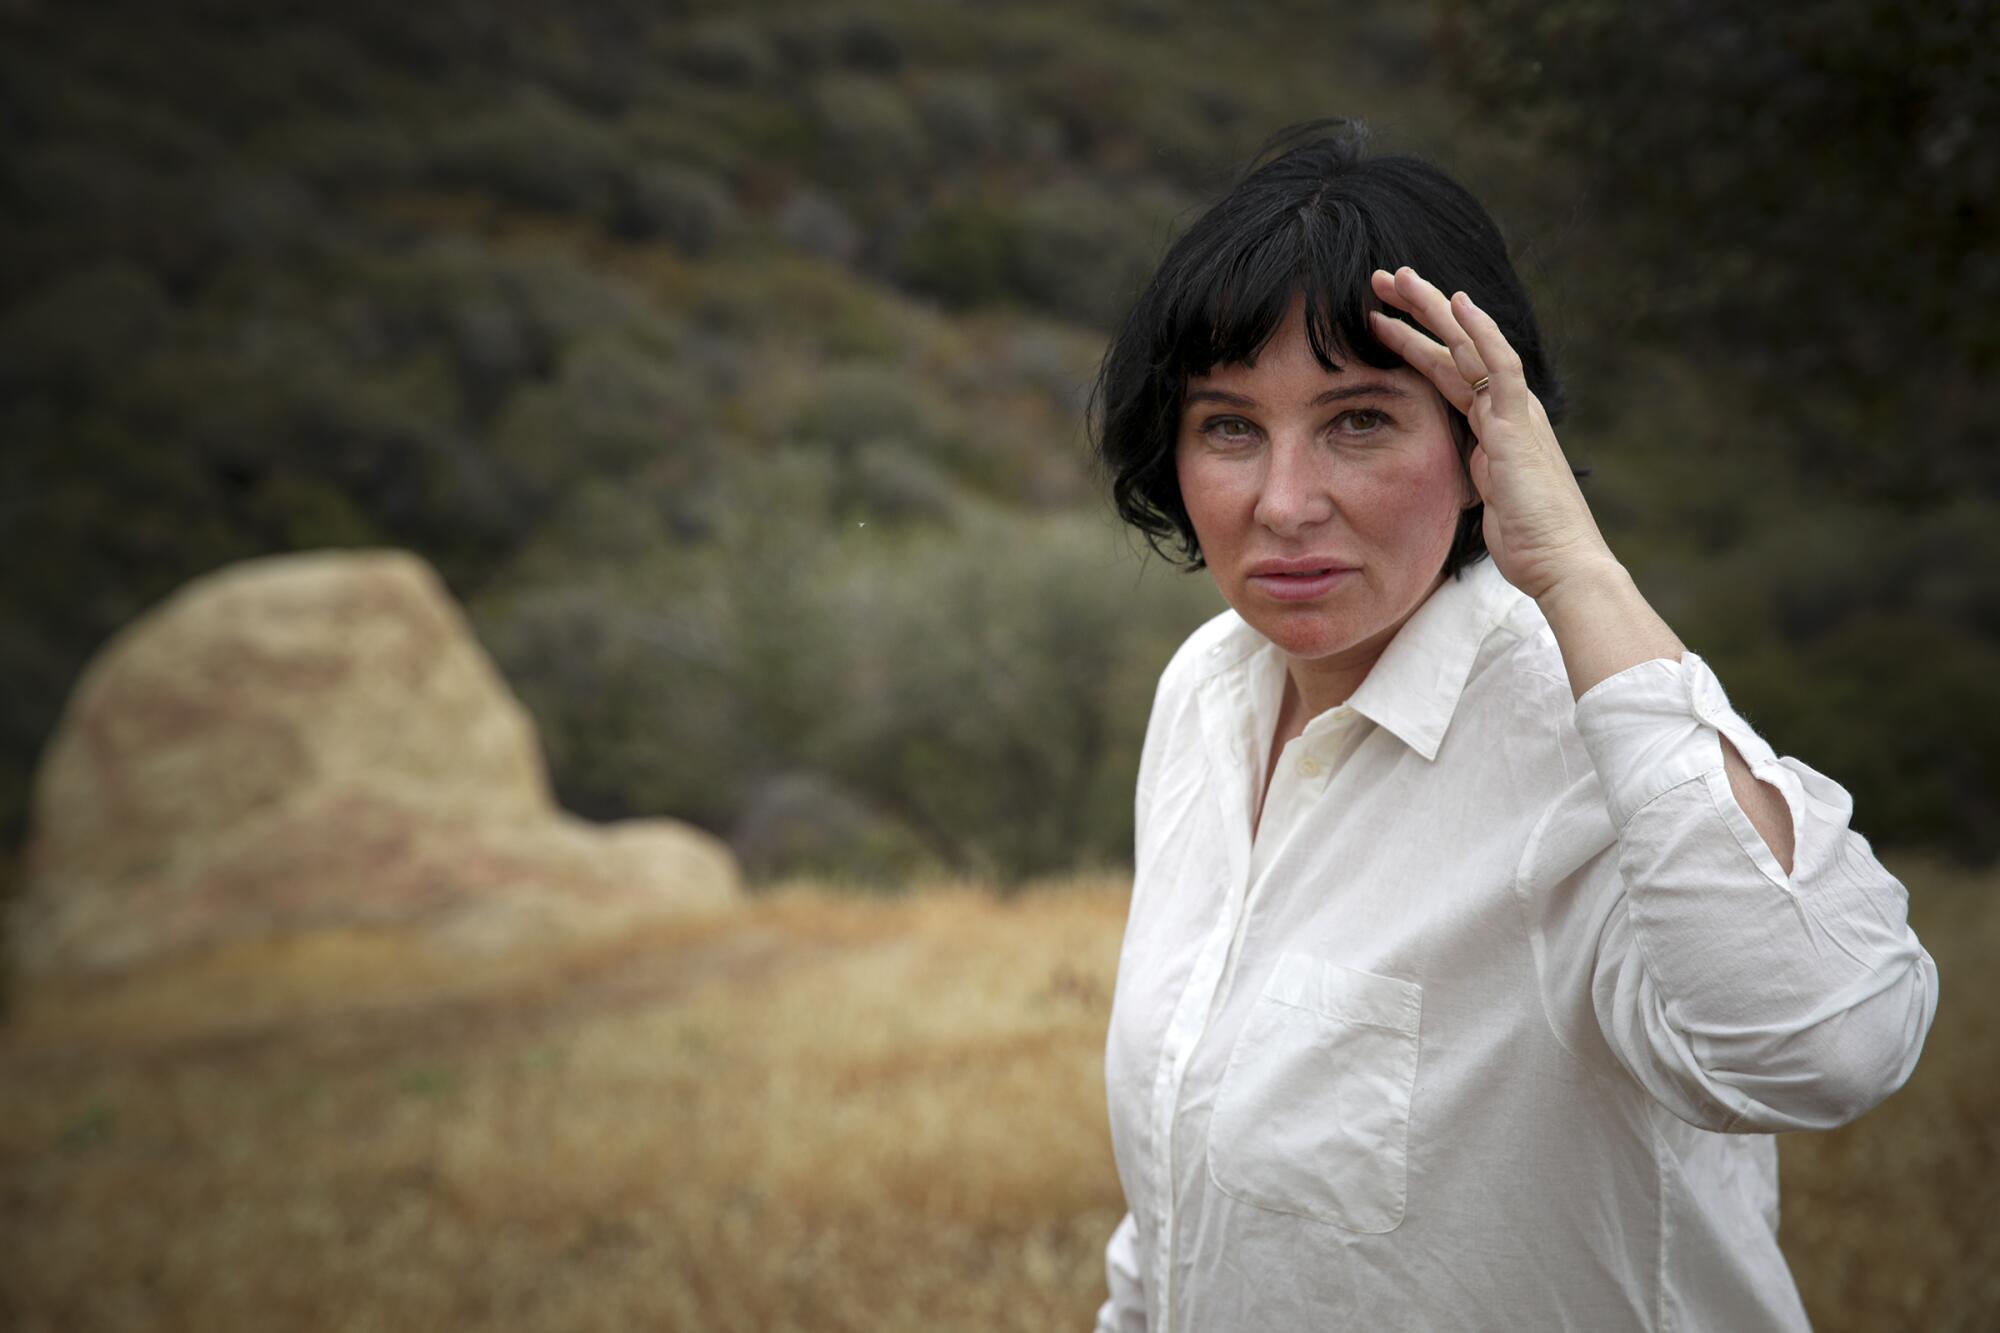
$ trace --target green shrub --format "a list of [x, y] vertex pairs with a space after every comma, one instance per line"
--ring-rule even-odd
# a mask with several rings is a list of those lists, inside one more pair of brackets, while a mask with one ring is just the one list
[[325, 479], [293, 470], [266, 474], [252, 486], [248, 500], [277, 549], [292, 550], [384, 545], [386, 537], [348, 492]]
[[794, 411], [788, 432], [792, 438], [846, 452], [871, 441], [888, 440], [947, 452], [959, 429], [951, 410], [920, 377], [904, 367], [876, 362], [857, 362], [830, 367], [818, 374]]
[[533, 504], [545, 504], [583, 478], [615, 478], [632, 473], [662, 455], [685, 455], [702, 450], [702, 423], [708, 407], [707, 391], [693, 374], [614, 335], [583, 341], [564, 355], [556, 379], [519, 388], [496, 420], [488, 448], [516, 493]]
[[832, 185], [869, 184], [907, 177], [923, 167], [929, 154], [926, 132], [907, 96], [894, 84], [859, 74], [832, 74], [814, 81], [809, 94], [810, 115], [822, 138], [825, 154], [819, 166], [819, 177]]
[[172, 312], [166, 294], [150, 273], [131, 264], [115, 262], [63, 273], [28, 301], [0, 313], [0, 384], [15, 392], [33, 389], [81, 400], [113, 382], [150, 349], [169, 326]]
[[701, 273], [686, 316], [705, 333], [754, 345], [782, 344], [809, 349], [838, 361], [911, 357], [938, 326], [875, 284], [843, 267], [781, 251], [718, 257]]
[[946, 168], [976, 166], [981, 160], [1010, 152], [1021, 142], [1017, 110], [1011, 106], [1001, 85], [988, 76], [953, 71], [929, 75], [919, 84], [916, 96], [917, 110], [934, 143], [941, 165]]
[[879, 811], [851, 789], [818, 772], [789, 769], [758, 781], [751, 786], [744, 808], [731, 823], [729, 839], [753, 884], [797, 876], [853, 882], [876, 888], [895, 888], [940, 864], [913, 830]]
[[795, 248], [818, 258], [841, 264], [852, 263], [861, 253], [863, 237], [850, 215], [837, 202], [810, 187], [790, 191], [772, 219], [778, 235]]
[[614, 201], [619, 177], [627, 161], [627, 146], [615, 133], [547, 92], [529, 88], [510, 101], [447, 123], [434, 132], [431, 155], [438, 178], [449, 184], [485, 189], [515, 202], [557, 211], [591, 215], [607, 215]]
[[768, 456], [707, 496], [710, 541], [701, 548], [662, 547], [612, 568], [540, 560], [532, 582], [515, 581], [490, 589], [472, 604], [475, 624], [541, 727], [557, 790], [567, 804], [590, 815], [673, 814], [727, 834], [762, 776], [798, 766], [812, 727], [840, 703], [826, 667], [833, 630], [812, 585], [832, 534], [827, 518], [833, 474], [823, 458], [794, 451]]
[[680, 541], [687, 511], [696, 509], [686, 469], [662, 458], [629, 476], [589, 475], [573, 479], [549, 507], [549, 512], [514, 554], [500, 581], [528, 586], [562, 581], [586, 574], [628, 569], [659, 556]]
[[16, 87], [29, 142], [67, 143], [129, 158], [166, 172], [179, 172], [212, 164], [223, 153], [224, 139], [193, 115], [186, 100], [155, 96], [161, 90], [122, 85], [117, 78], [48, 63], [24, 67], [12, 61], [6, 82]]
[[1118, 192], [1093, 182], [1071, 181], [1052, 184], [1013, 200], [974, 198], [944, 200], [933, 206], [911, 231], [894, 263], [899, 279], [956, 306], [1013, 300], [1100, 328], [1110, 327], [1134, 298], [1163, 252], [1183, 202], [1159, 187], [1135, 186]]
[[700, 80], [732, 87], [744, 87], [765, 82], [778, 70], [778, 54], [770, 41], [759, 29], [735, 17], [700, 21], [670, 46], [669, 58], [677, 68]]
[[845, 461], [834, 496], [835, 512], [843, 522], [883, 525], [916, 521], [941, 522], [954, 517], [962, 490], [949, 470], [909, 445], [888, 439], [876, 439], [860, 444]]
[[[474, 624], [511, 684], [536, 719], [558, 797], [566, 807], [595, 818], [672, 813], [716, 829], [722, 827], [739, 793], [735, 740], [730, 733], [735, 710], [700, 706], [728, 702], [717, 687], [717, 668], [698, 636], [669, 621], [659, 608], [631, 601], [632, 579], [620, 585], [601, 577], [567, 579], [484, 596], [472, 605]], [[696, 707], [675, 706], [698, 698]]]
[[5, 168], [12, 204], [27, 225], [19, 252], [11, 251], [2, 289], [15, 296], [29, 277], [122, 259], [144, 270], [168, 289], [193, 283], [214, 257], [204, 234], [200, 194], [191, 175], [127, 152], [74, 141], [32, 146], [6, 156]]
[[1021, 285], [1026, 231], [1012, 209], [976, 200], [943, 202], [928, 210], [907, 238], [896, 261], [897, 278], [907, 285], [958, 307], [988, 304], [1026, 295]]
[[828, 717], [814, 754], [822, 766], [923, 835], [955, 867], [1010, 879], [1130, 856], [1132, 781], [1157, 674], [1181, 637], [1216, 606], [1208, 582], [1170, 575], [1158, 566], [1143, 575], [1128, 546], [1097, 514], [1032, 519], [995, 513], [970, 517], [952, 534], [916, 532], [878, 543], [857, 534], [841, 543], [824, 595], [838, 608], [841, 707]]
[[586, 263], [578, 256], [556, 252], [506, 259], [475, 251], [470, 274], [491, 273], [512, 300], [518, 301], [532, 333], [544, 347], [558, 348], [585, 337], [624, 332], [654, 344], [670, 347], [679, 333], [675, 320], [648, 305], [633, 284]]
[[1157, 187], [1138, 186], [1118, 189], [1095, 182], [1074, 181], [1057, 184], [1026, 197], [1017, 216], [1021, 230], [1018, 283], [1024, 295], [1046, 309], [1103, 329], [1113, 325], [1137, 294], [1164, 250], [1181, 200]]
[[288, 261], [309, 254], [322, 225], [322, 204], [307, 185], [288, 172], [272, 170], [218, 170], [203, 181], [202, 230], [206, 244], [233, 265]]
[[405, 124], [385, 117], [342, 114], [281, 120], [262, 128], [252, 141], [248, 153], [257, 160], [282, 167], [314, 185], [331, 190], [370, 189], [406, 185], [420, 178], [428, 164], [415, 136]]
[[726, 188], [712, 176], [698, 170], [669, 163], [655, 163], [637, 167], [624, 182], [619, 197], [616, 223], [623, 234], [638, 239], [660, 239], [689, 255], [698, 255], [708, 250], [729, 225], [735, 209]]

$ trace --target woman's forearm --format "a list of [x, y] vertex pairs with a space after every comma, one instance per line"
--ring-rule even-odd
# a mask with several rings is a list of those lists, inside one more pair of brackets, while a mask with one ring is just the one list
[[1560, 579], [1537, 601], [1555, 636], [1575, 699], [1602, 681], [1642, 662], [1663, 658], [1679, 660], [1686, 647], [1646, 601], [1626, 569], [1607, 553]]
[[[1556, 638], [1575, 699], [1580, 698], [1593, 686], [1631, 667], [1660, 657], [1678, 661], [1686, 648], [1640, 592], [1627, 570], [1607, 553], [1558, 581], [1537, 601]], [[1755, 779], [1746, 761], [1726, 736], [1720, 738], [1731, 793], [1786, 873], [1791, 873], [1795, 848], [1791, 816], [1778, 790]]]

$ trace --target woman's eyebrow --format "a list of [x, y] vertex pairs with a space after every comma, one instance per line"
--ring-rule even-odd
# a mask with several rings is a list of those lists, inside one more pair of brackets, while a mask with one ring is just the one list
[[1233, 406], [1248, 408], [1254, 408], [1259, 405], [1254, 398], [1220, 389], [1210, 388], [1188, 389], [1184, 396], [1184, 403], [1189, 404], [1200, 402], [1213, 402]]
[[1345, 385], [1324, 391], [1312, 400], [1312, 406], [1321, 406], [1329, 403], [1370, 396], [1406, 399], [1411, 396], [1407, 390], [1388, 381], [1366, 381], [1360, 383]]
[[[1412, 395], [1405, 389], [1388, 381], [1366, 381], [1358, 383], [1342, 385], [1325, 391], [1315, 397], [1308, 406], [1319, 407], [1330, 403], [1371, 396], [1407, 399]], [[1245, 408], [1255, 408], [1260, 405], [1254, 398], [1219, 388], [1191, 388], [1184, 395], [1184, 403], [1190, 405], [1200, 402], [1210, 402]]]

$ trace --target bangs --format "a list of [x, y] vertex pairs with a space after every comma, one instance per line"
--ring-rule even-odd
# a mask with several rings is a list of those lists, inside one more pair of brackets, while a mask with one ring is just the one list
[[1392, 270], [1407, 259], [1392, 259], [1350, 204], [1317, 201], [1304, 207], [1287, 208], [1258, 226], [1233, 231], [1218, 229], [1208, 243], [1181, 257], [1185, 269], [1167, 289], [1176, 293], [1156, 327], [1156, 365], [1181, 384], [1220, 365], [1253, 363], [1296, 299], [1303, 295], [1306, 338], [1315, 358], [1328, 372], [1338, 372], [1350, 356], [1380, 370], [1402, 366], [1402, 359], [1380, 343], [1369, 327], [1368, 312], [1375, 309], [1395, 318], [1407, 318], [1374, 296], [1369, 278], [1376, 268]]

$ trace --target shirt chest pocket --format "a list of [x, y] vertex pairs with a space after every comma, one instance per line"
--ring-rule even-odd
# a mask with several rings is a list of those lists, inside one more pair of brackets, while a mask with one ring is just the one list
[[1406, 1205], [1408, 1126], [1416, 1071], [1422, 988], [1414, 983], [1348, 968], [1300, 953], [1282, 954], [1240, 1031], [1219, 1085], [1210, 1122], [1207, 1153], [1210, 1176], [1217, 1187], [1239, 1201], [1361, 1232], [1381, 1233], [1400, 1226]]

